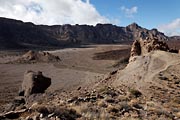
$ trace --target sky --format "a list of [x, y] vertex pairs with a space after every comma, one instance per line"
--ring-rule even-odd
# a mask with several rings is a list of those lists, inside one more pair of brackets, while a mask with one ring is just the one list
[[82, 24], [95, 25], [98, 23], [110, 23], [119, 26], [126, 26], [134, 22], [143, 27], [149, 29], [155, 28], [169, 36], [178, 35], [180, 36], [180, 0], [0, 0], [0, 17], [11, 18], [21, 20], [25, 22], [32, 22], [36, 24], [43, 24], [50, 25], [61, 24]]

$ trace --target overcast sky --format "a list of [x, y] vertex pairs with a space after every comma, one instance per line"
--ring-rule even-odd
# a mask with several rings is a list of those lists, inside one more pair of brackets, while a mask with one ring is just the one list
[[3, 17], [11, 18], [25, 21], [26, 22], [32, 22], [36, 24], [45, 24], [49, 25], [62, 24], [84, 24], [95, 25], [98, 23], [111, 23], [120, 26], [125, 26], [134, 22], [138, 23], [140, 26], [145, 27], [149, 29], [156, 28], [161, 31], [170, 36], [175, 35], [180, 35], [180, 0], [0, 0], [0, 16]]

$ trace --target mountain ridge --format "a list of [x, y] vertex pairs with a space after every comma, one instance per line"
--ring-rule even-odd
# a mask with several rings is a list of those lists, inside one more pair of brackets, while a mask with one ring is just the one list
[[125, 27], [122, 27], [110, 24], [97, 24], [96, 26], [88, 25], [77, 25], [79, 24], [73, 25], [68, 24], [62, 25], [54, 25], [50, 26], [46, 25], [36, 25], [33, 23], [29, 22], [25, 22], [18, 20], [11, 19], [5, 18], [0, 17], [0, 32], [0, 40], [1, 46], [0, 44], [0, 49], [11, 49], [24, 48], [53, 47], [63, 47], [72, 45], [91, 44], [105, 44], [120, 43], [131, 42], [135, 40], [140, 38], [153, 37], [157, 37], [158, 39], [168, 41], [169, 37], [160, 32], [156, 29], [153, 29], [149, 30], [145, 28], [141, 27], [137, 24], [133, 23]]

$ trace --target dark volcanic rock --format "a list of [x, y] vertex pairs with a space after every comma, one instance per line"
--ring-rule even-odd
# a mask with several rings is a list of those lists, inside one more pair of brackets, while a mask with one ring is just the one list
[[160, 40], [166, 40], [169, 38], [160, 32], [156, 29], [149, 30], [141, 27], [134, 23], [126, 27], [120, 27], [115, 25], [109, 24], [97, 24], [96, 26], [84, 25], [56, 25], [52, 26], [42, 25], [35, 25], [32, 23], [25, 23], [21, 21], [14, 20], [12, 19], [0, 18], [0, 49], [7, 49], [24, 48], [55, 47], [66, 46], [71, 45], [90, 44], [94, 43], [98, 44], [111, 43], [121, 43], [128, 42], [136, 40], [140, 38], [145, 38], [147, 37], [151, 38], [156, 37]]
[[42, 72], [37, 72], [37, 73], [32, 71], [29, 71], [25, 72], [24, 76], [24, 80], [23, 80], [21, 92], [18, 94], [23, 95], [26, 97], [27, 97], [32, 94], [39, 93], [44, 93], [47, 88], [51, 85], [51, 79], [47, 77], [43, 76]]

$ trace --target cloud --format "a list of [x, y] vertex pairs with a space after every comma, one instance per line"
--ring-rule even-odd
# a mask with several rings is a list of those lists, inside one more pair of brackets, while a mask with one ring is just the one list
[[134, 17], [134, 13], [135, 15], [138, 11], [138, 7], [136, 6], [131, 7], [133, 8], [128, 8], [124, 6], [121, 7], [121, 11], [123, 11], [125, 13], [126, 17], [130, 18]]
[[170, 36], [179, 35], [180, 37], [180, 18], [178, 18], [174, 20], [169, 23], [158, 26], [158, 30], [165, 33], [166, 35]]
[[111, 21], [106, 17], [102, 16], [90, 2], [90, 0], [51, 0], [53, 1], [47, 0], [0, 0], [0, 16], [10, 18], [22, 20], [26, 22], [32, 22], [38, 24], [46, 24], [50, 25], [57, 24], [87, 24], [94, 25], [98, 23], [110, 23]]

